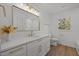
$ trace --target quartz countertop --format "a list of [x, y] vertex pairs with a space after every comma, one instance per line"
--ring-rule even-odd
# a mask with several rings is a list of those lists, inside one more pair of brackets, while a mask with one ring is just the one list
[[1, 48], [0, 52], [2, 52], [15, 47], [26, 43], [28, 44], [29, 42], [33, 42], [31, 41], [37, 40], [46, 36], [48, 36], [48, 34], [47, 34], [45, 35], [44, 35], [32, 37], [20, 38], [15, 39], [7, 42], [3, 44], [1, 44], [1, 46], [0, 50]]

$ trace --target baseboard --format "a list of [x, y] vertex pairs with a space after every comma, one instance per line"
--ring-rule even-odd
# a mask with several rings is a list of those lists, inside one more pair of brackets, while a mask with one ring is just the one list
[[75, 43], [65, 41], [61, 41], [57, 44], [61, 44], [69, 47], [77, 48], [76, 47]]

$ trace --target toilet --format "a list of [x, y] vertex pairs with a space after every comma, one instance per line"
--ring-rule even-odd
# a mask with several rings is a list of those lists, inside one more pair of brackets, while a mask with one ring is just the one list
[[58, 43], [58, 39], [56, 37], [52, 37], [50, 40], [50, 45], [58, 46], [57, 45]]

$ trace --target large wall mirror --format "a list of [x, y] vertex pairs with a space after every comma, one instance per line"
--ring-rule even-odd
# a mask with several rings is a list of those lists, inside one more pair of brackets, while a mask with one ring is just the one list
[[12, 7], [13, 21], [12, 22], [14, 26], [16, 26], [18, 31], [27, 31], [31, 30], [36, 31], [40, 30], [40, 21], [39, 16], [33, 15], [33, 14], [26, 11], [20, 8], [13, 5]]

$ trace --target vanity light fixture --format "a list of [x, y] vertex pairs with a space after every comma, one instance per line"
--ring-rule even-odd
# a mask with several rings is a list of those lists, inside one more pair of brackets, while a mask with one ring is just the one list
[[25, 3], [25, 7], [27, 8], [25, 8], [27, 11], [32, 13], [38, 16], [39, 16], [39, 11], [38, 11], [33, 7], [32, 6], [32, 5], [27, 3], [26, 5]]

